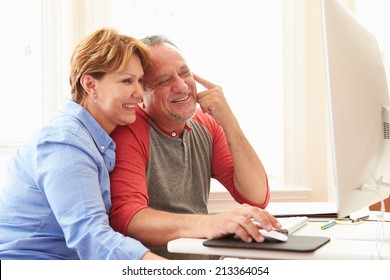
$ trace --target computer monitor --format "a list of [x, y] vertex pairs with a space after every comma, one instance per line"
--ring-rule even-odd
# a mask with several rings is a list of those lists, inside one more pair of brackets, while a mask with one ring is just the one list
[[[329, 109], [334, 180], [337, 198], [338, 216], [345, 217], [389, 196], [390, 184], [388, 169], [390, 169], [390, 152], [387, 152], [389, 141], [388, 129], [389, 121], [383, 118], [389, 113], [384, 106], [389, 106], [389, 97], [385, 70], [379, 48], [376, 40], [372, 34], [362, 26], [353, 14], [342, 2], [335, 0], [321, 0], [322, 16], [327, 84], [327, 93]], [[384, 127], [386, 127], [386, 138], [384, 132]]]

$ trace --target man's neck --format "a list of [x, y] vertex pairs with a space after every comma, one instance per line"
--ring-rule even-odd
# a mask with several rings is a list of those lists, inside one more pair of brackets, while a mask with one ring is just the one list
[[147, 115], [149, 119], [153, 121], [153, 123], [157, 126], [160, 131], [169, 136], [174, 137], [180, 137], [182, 136], [185, 129], [186, 129], [187, 125], [186, 123], [172, 121], [165, 123], [160, 122], [156, 121], [156, 119], [149, 115], [147, 111], [141, 107], [139, 108]]

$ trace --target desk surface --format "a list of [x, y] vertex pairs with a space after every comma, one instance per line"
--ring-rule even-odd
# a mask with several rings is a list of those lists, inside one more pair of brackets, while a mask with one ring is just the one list
[[[168, 242], [168, 251], [175, 253], [202, 254], [207, 255], [216, 255], [228, 257], [232, 257], [256, 259], [344, 259], [348, 260], [357, 259], [390, 259], [390, 222], [386, 222], [382, 223], [373, 221], [368, 221], [354, 225], [347, 225], [339, 224], [322, 231], [320, 227], [324, 222], [311, 221], [293, 234], [295, 235], [312, 236], [324, 236], [332, 238], [329, 242], [313, 252], [295, 252], [243, 249], [217, 248], [203, 246], [204, 239], [182, 238]], [[384, 242], [375, 243], [377, 231], [383, 227]]]

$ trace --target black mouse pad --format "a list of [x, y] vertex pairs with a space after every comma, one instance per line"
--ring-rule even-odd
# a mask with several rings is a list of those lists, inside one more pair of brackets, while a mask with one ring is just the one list
[[214, 247], [246, 249], [274, 250], [284, 251], [307, 252], [315, 251], [317, 249], [330, 241], [330, 238], [326, 237], [312, 236], [307, 236], [289, 235], [287, 242], [273, 241], [266, 241], [262, 243], [253, 242], [247, 243], [239, 239], [237, 239], [232, 236], [227, 237], [218, 239], [211, 239], [203, 242], [203, 246]]

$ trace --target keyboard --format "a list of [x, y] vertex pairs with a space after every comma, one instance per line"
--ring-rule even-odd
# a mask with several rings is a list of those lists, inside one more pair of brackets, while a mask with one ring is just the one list
[[306, 216], [293, 216], [289, 217], [281, 217], [277, 218], [277, 219], [282, 226], [283, 227], [279, 230], [278, 231], [288, 235], [289, 234], [291, 234], [299, 229], [306, 224], [309, 220], [310, 219]]

